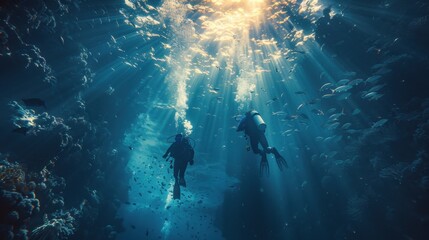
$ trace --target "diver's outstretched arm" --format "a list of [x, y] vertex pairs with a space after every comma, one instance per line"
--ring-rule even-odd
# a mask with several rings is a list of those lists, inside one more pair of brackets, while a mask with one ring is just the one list
[[172, 147], [174, 143], [170, 145], [170, 146], [162, 157], [164, 158], [168, 158], [167, 157], [171, 151]]

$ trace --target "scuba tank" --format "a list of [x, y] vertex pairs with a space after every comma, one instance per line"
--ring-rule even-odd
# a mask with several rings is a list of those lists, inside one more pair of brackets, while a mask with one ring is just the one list
[[257, 127], [259, 131], [265, 132], [265, 130], [267, 126], [261, 116], [256, 110], [252, 110], [250, 113], [250, 117], [253, 122], [254, 122]]

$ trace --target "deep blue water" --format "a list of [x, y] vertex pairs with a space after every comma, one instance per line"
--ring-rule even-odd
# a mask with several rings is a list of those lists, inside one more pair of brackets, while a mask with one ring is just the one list
[[[0, 239], [368, 239], [427, 239], [429, 235], [429, 99], [427, 78], [429, 71], [429, 4], [423, 1], [347, 0], [343, 1], [291, 0], [136, 1], [56, 0], [6, 1], [0, 4]], [[290, 167], [281, 172], [273, 156], [268, 157], [269, 175], [260, 172], [261, 157], [249, 150], [249, 139], [235, 129], [245, 112], [254, 109], [259, 112], [267, 125], [265, 135], [270, 146], [276, 147]], [[174, 180], [170, 162], [161, 158], [178, 132], [190, 136], [195, 150], [195, 164], [186, 169], [187, 186], [181, 188], [181, 199], [172, 199]]]

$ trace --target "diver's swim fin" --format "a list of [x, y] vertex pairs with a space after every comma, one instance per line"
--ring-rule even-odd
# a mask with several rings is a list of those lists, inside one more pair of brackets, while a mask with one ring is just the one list
[[284, 170], [282, 169], [288, 168], [288, 165], [286, 161], [279, 153], [276, 148], [273, 147], [271, 150], [272, 152], [275, 156], [276, 161], [278, 166], [281, 172], [282, 171]]
[[180, 189], [180, 185], [176, 183], [174, 186], [173, 193], [173, 199], [180, 199], [180, 194], [181, 196]]
[[268, 161], [265, 153], [264, 155], [263, 153], [262, 158], [260, 164], [260, 176], [266, 175], [264, 176], [269, 176], [269, 166]]
[[282, 171], [283, 171], [284, 168], [288, 168], [288, 165], [285, 159], [281, 156], [277, 157], [276, 156], [276, 161], [278, 166], [281, 172]]

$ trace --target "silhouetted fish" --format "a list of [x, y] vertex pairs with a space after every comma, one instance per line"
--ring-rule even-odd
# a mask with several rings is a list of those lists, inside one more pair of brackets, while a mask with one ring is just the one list
[[29, 128], [25, 127], [19, 127], [14, 129], [11, 131], [17, 133], [21, 134], [26, 135], [27, 131], [28, 133]]
[[26, 106], [31, 107], [42, 107], [46, 108], [45, 102], [42, 99], [38, 98], [29, 98], [25, 99], [22, 99], [22, 100]]

